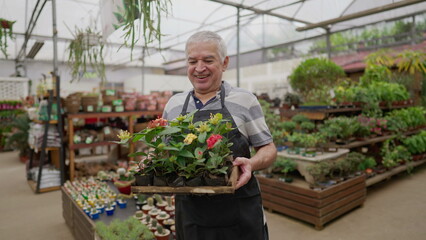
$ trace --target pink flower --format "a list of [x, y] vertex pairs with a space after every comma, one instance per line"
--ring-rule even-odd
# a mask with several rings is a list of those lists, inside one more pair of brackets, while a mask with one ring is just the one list
[[162, 118], [157, 118], [157, 119], [150, 121], [148, 125], [148, 128], [155, 128], [161, 126], [166, 126], [167, 124], [167, 120]]
[[221, 135], [217, 134], [213, 134], [205, 141], [207, 141], [208, 149], [212, 149], [218, 141], [220, 141], [223, 137]]

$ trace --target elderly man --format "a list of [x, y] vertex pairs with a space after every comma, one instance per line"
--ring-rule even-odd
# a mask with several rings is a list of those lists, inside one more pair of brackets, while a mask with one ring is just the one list
[[[188, 40], [186, 44], [187, 75], [193, 86], [192, 90], [173, 96], [167, 104], [162, 117], [170, 120], [198, 109], [194, 116], [194, 122], [207, 120], [211, 114], [220, 113], [232, 122], [234, 129], [231, 133], [233, 145], [231, 148], [234, 158], [233, 164], [240, 167], [241, 174], [237, 182], [235, 194], [228, 194], [209, 196], [180, 195], [176, 196], [176, 231], [178, 240], [248, 240], [259, 240], [268, 239], [268, 234], [263, 212], [259, 187], [253, 171], [264, 169], [270, 166], [276, 160], [276, 149], [269, 130], [266, 124], [261, 107], [256, 97], [247, 90], [233, 87], [222, 79], [222, 74], [227, 68], [229, 61], [226, 51], [226, 46], [222, 38], [214, 32], [204, 31], [193, 34]], [[256, 150], [255, 154], [251, 157], [250, 146]]]

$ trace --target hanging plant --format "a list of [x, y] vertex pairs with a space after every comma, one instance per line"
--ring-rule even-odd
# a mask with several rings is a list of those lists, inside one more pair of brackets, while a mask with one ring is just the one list
[[[131, 59], [132, 57], [132, 52], [136, 43], [139, 39], [140, 31], [142, 31], [144, 38], [144, 46], [146, 47], [156, 39], [157, 39], [161, 45], [161, 14], [164, 13], [168, 15], [170, 0], [122, 0], [123, 6], [118, 8], [118, 12], [114, 12], [114, 14], [120, 24], [113, 26], [117, 29], [123, 26], [124, 36], [124, 45], [131, 48]], [[139, 18], [140, 29], [136, 29], [135, 20]]]
[[7, 43], [8, 39], [8, 38], [13, 39], [14, 39], [13, 34], [13, 24], [17, 21], [11, 21], [1, 18], [0, 19], [0, 51], [4, 54], [6, 59], [8, 58], [7, 52], [6, 52], [8, 45]]
[[105, 73], [105, 68], [103, 56], [103, 52], [104, 44], [102, 40], [102, 36], [98, 33], [93, 31], [89, 28], [83, 31], [83, 30], [77, 28], [74, 41], [73, 39], [67, 49], [69, 52], [68, 60], [72, 71], [72, 78], [71, 82], [77, 79], [79, 81], [84, 75], [87, 71], [89, 66], [100, 78], [104, 82], [106, 78]]

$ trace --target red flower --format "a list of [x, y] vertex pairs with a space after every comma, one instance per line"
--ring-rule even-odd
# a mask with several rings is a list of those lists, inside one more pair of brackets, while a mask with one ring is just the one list
[[208, 149], [212, 149], [218, 141], [220, 141], [223, 137], [221, 135], [217, 134], [213, 134], [205, 141], [207, 141]]
[[167, 124], [167, 120], [162, 118], [158, 118], [158, 119], [153, 120], [149, 122], [148, 127], [149, 128], [155, 128], [161, 126], [166, 126]]

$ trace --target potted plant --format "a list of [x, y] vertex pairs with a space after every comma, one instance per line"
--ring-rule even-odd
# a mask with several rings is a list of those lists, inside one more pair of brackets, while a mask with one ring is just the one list
[[107, 205], [106, 203], [106, 208], [105, 210], [107, 214], [107, 216], [112, 216], [114, 213], [115, 208], [114, 207], [111, 201], [108, 201]]
[[127, 207], [127, 202], [122, 195], [119, 195], [117, 198], [117, 203], [119, 207], [119, 208], [123, 209]]
[[30, 120], [27, 114], [23, 114], [18, 116], [15, 120], [10, 123], [10, 127], [12, 128], [12, 132], [8, 137], [6, 141], [6, 147], [9, 148], [16, 150], [19, 150], [19, 154], [20, 160], [21, 162], [25, 162], [28, 160], [30, 151], [30, 147], [28, 143], [29, 132], [30, 126]]
[[[222, 114], [219, 113], [211, 116], [207, 121], [192, 122], [194, 112], [181, 116], [169, 122], [161, 118], [151, 121], [147, 128], [131, 136], [124, 134], [120, 134], [121, 143], [127, 143], [131, 138], [133, 142], [140, 141], [144, 142], [150, 149], [146, 152], [136, 152], [130, 156], [144, 156], [143, 163], [144, 167], [142, 171], [148, 170], [154, 172], [154, 186], [158, 181], [155, 180], [162, 177], [164, 182], [170, 185], [175, 184], [178, 179], [183, 177], [185, 182], [203, 176], [204, 182], [213, 177], [221, 180], [220, 185], [226, 185], [228, 176], [232, 168], [232, 160], [230, 147], [233, 145], [224, 135], [232, 130], [232, 124], [228, 121], [222, 118]], [[168, 141], [163, 141], [163, 139], [168, 139]], [[182, 182], [178, 186], [182, 186]]]
[[8, 42], [8, 38], [10, 38], [10, 40], [14, 39], [13, 34], [13, 26], [16, 21], [10, 21], [3, 18], [0, 18], [0, 50], [4, 55], [7, 60], [8, 56], [7, 52]]
[[319, 89], [323, 87], [327, 87], [330, 88], [337, 84], [340, 78], [346, 77], [344, 71], [341, 67], [330, 60], [325, 58], [312, 58], [304, 61], [299, 64], [289, 77], [291, 88], [301, 93], [304, 98], [308, 92], [312, 89]]
[[302, 102], [300, 96], [298, 94], [294, 93], [287, 92], [284, 97], [283, 106], [284, 109], [290, 109], [293, 105], [296, 109]]
[[326, 181], [326, 176], [331, 172], [332, 166], [329, 162], [323, 161], [319, 162], [312, 165], [311, 165], [306, 168], [307, 172], [312, 176], [315, 182], [313, 186], [310, 187], [319, 188], [323, 188], [327, 186]]
[[164, 227], [160, 225], [158, 225], [154, 234], [156, 239], [157, 240], [169, 240], [170, 236], [170, 230], [162, 228]]
[[138, 220], [132, 217], [130, 217], [125, 220], [115, 219], [108, 225], [101, 221], [97, 222], [95, 226], [95, 230], [97, 234], [102, 240], [117, 239], [131, 239], [146, 240], [150, 240], [154, 239], [154, 235], [148, 228], [148, 227], [143, 224]]
[[166, 203], [161, 196], [162, 195], [156, 194], [153, 195], [155, 200], [156, 200], [156, 207], [160, 209], [160, 210], [164, 210], [167, 205], [167, 201]]
[[134, 183], [135, 179], [133, 175], [128, 172], [127, 171], [125, 168], [118, 168], [117, 171], [118, 176], [115, 180], [114, 178], [114, 185], [118, 188], [119, 192], [123, 194], [130, 195], [131, 193], [131, 185]]
[[154, 208], [154, 199], [152, 197], [148, 197], [147, 200], [147, 204], [142, 206], [142, 209], [141, 209], [145, 214], [149, 214], [147, 213]]
[[286, 182], [291, 183], [293, 180], [293, 178], [288, 176], [288, 173], [292, 171], [296, 170], [297, 164], [295, 161], [289, 158], [279, 158], [275, 161], [274, 166], [275, 168], [279, 168], [281, 173], [285, 174], [283, 180]]
[[105, 67], [103, 55], [104, 44], [100, 33], [94, 32], [92, 29], [88, 28], [86, 30], [82, 30], [77, 28], [73, 39], [66, 50], [69, 52], [68, 59], [71, 69], [72, 81], [77, 80], [79, 81], [88, 71], [88, 66], [90, 66], [94, 72], [95, 72], [103, 83], [106, 79], [105, 72]]

